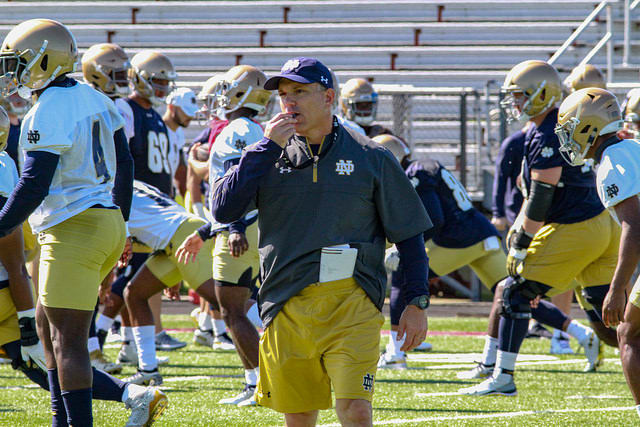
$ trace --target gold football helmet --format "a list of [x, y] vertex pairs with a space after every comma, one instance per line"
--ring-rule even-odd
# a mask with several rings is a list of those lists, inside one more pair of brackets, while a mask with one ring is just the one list
[[131, 67], [128, 57], [124, 50], [118, 45], [110, 43], [102, 43], [91, 46], [84, 54], [81, 61], [83, 74], [85, 81], [98, 90], [102, 92], [111, 98], [128, 96], [130, 92], [128, 74]]
[[67, 27], [57, 21], [46, 19], [32, 19], [21, 23], [12, 29], [5, 38], [0, 49], [0, 92], [4, 97], [18, 91], [23, 98], [29, 98], [32, 90], [44, 89], [48, 84], [61, 75], [75, 71], [77, 64], [77, 45], [74, 37]]
[[636, 88], [629, 91], [624, 104], [624, 111], [622, 112], [624, 121], [624, 129], [632, 134], [634, 139], [638, 139], [640, 136], [640, 88]]
[[562, 99], [562, 84], [559, 76], [554, 67], [544, 61], [536, 60], [529, 60], [520, 63], [513, 67], [507, 75], [501, 90], [505, 97], [500, 103], [506, 115], [508, 121], [517, 121], [525, 122], [549, 109]]
[[9, 134], [10, 130], [10, 120], [7, 113], [4, 108], [0, 107], [0, 153], [4, 151], [7, 147]]
[[592, 87], [606, 89], [606, 84], [604, 76], [600, 70], [600, 69], [593, 65], [589, 64], [584, 64], [573, 69], [569, 76], [564, 80], [563, 84], [565, 91], [569, 94], [581, 89]]
[[384, 147], [390, 151], [398, 161], [400, 164], [406, 158], [410, 155], [410, 151], [406, 144], [402, 140], [392, 135], [386, 134], [382, 134], [375, 137], [371, 139]]
[[177, 74], [171, 60], [165, 55], [159, 52], [151, 50], [144, 50], [134, 55], [131, 61], [131, 67], [129, 71], [129, 77], [134, 91], [151, 102], [154, 106], [158, 106], [164, 103], [166, 97], [175, 87], [175, 82]]
[[267, 79], [265, 74], [258, 68], [250, 65], [238, 65], [228, 70], [224, 75], [221, 81], [216, 85], [215, 92], [217, 106], [227, 113], [235, 111], [240, 108], [248, 108], [254, 110], [259, 113], [264, 110], [271, 96], [271, 91], [264, 90], [264, 84]]
[[560, 152], [565, 160], [573, 166], [583, 165], [588, 152], [598, 136], [619, 131], [623, 124], [619, 105], [616, 96], [604, 89], [596, 88], [586, 88], [577, 91], [567, 97], [560, 106], [557, 124], [555, 130], [560, 142]]
[[31, 106], [30, 99], [25, 99], [20, 96], [15, 92], [7, 97], [0, 97], [0, 107], [4, 108], [7, 113], [14, 115], [21, 119], [23, 118], [28, 111]]
[[359, 78], [355, 78], [347, 81], [343, 86], [340, 93], [340, 103], [342, 112], [345, 118], [355, 122], [363, 126], [369, 126], [375, 121], [377, 113], [378, 95], [372, 85], [366, 80]]

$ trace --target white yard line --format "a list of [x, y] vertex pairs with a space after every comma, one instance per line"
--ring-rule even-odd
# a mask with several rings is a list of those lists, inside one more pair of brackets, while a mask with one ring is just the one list
[[[446, 416], [436, 416], [432, 417], [409, 419], [394, 419], [374, 422], [373, 425], [401, 425], [411, 423], [437, 422], [451, 420], [480, 419], [503, 418], [509, 418], [533, 415], [568, 413], [600, 412], [621, 411], [634, 410], [634, 406], [626, 407], [615, 407], [593, 408], [557, 409], [544, 410], [536, 411], [528, 411], [508, 412], [488, 414], [468, 415]], [[320, 427], [329, 427], [340, 426], [340, 424], [327, 424]]]
[[[587, 359], [570, 359], [568, 360], [548, 360], [542, 361], [520, 362], [516, 363], [516, 368], [524, 366], [547, 365], [554, 365], [577, 364], [585, 364]], [[428, 370], [436, 370], [457, 369], [461, 369], [473, 367], [473, 365], [467, 364], [444, 364], [442, 365], [435, 365], [423, 367], [411, 367], [408, 369], [414, 369], [419, 370], [423, 369]], [[604, 362], [619, 362], [619, 359], [613, 358], [605, 359], [604, 358]]]

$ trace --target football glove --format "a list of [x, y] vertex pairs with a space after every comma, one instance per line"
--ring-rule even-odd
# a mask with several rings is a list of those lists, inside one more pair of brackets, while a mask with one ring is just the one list
[[397, 271], [399, 266], [400, 258], [399, 253], [395, 245], [393, 245], [385, 251], [385, 257], [384, 262], [385, 266], [388, 271], [393, 272]]
[[527, 255], [527, 250], [530, 244], [533, 239], [533, 235], [525, 232], [523, 228], [521, 228], [510, 237], [509, 251], [507, 258], [507, 271], [511, 277], [518, 277], [522, 271], [522, 266]]
[[36, 329], [35, 317], [19, 317], [21, 354], [23, 360], [28, 367], [32, 367], [34, 363], [46, 372], [47, 370], [45, 358], [42, 344], [39, 340]]

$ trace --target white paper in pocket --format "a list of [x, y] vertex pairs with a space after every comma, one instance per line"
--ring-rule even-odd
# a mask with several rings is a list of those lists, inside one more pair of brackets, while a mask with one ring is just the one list
[[320, 283], [329, 282], [349, 278], [353, 276], [358, 250], [345, 244], [322, 248], [321, 253], [319, 280]]

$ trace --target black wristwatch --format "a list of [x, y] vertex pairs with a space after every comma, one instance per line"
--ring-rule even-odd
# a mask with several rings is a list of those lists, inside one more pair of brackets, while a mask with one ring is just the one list
[[408, 304], [410, 305], [414, 305], [423, 310], [427, 309], [430, 305], [430, 301], [429, 296], [425, 295], [421, 295], [421, 296], [414, 297]]

